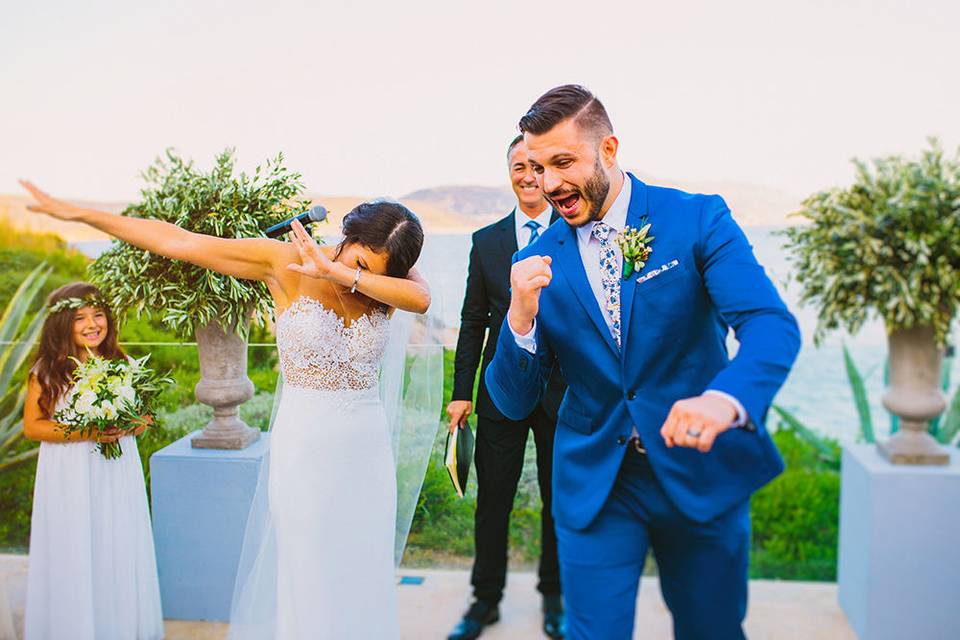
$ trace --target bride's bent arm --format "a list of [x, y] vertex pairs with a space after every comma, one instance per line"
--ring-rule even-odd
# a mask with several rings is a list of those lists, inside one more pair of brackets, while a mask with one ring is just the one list
[[48, 214], [59, 219], [82, 222], [135, 246], [169, 258], [181, 260], [230, 276], [270, 283], [276, 279], [276, 265], [288, 262], [291, 255], [289, 245], [279, 241], [262, 238], [228, 239], [191, 232], [173, 224], [157, 220], [129, 217], [76, 206], [50, 196], [32, 184], [21, 180], [21, 184], [36, 198], [36, 204], [27, 205], [30, 210]]
[[[426, 313], [429, 308], [431, 301], [430, 291], [426, 281], [415, 269], [411, 269], [406, 278], [394, 277], [374, 274], [367, 271], [363, 271], [357, 286], [357, 291], [369, 297], [384, 303], [391, 307], [420, 314]], [[356, 271], [348, 268], [349, 282], [342, 276], [334, 281], [351, 287]]]
[[287, 264], [287, 269], [309, 277], [327, 280], [343, 287], [353, 289], [392, 308], [417, 313], [426, 313], [431, 303], [431, 297], [428, 284], [415, 268], [411, 268], [406, 277], [398, 277], [376, 274], [362, 268], [358, 273], [357, 268], [330, 259], [299, 222], [295, 221], [292, 225], [292, 240], [301, 260], [299, 264], [293, 263]]

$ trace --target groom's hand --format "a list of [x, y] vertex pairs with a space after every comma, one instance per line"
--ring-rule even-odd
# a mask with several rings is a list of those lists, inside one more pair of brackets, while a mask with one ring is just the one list
[[728, 400], [715, 394], [706, 394], [697, 397], [680, 400], [674, 403], [660, 432], [668, 447], [677, 446], [695, 448], [704, 453], [709, 452], [717, 436], [732, 427], [737, 417], [737, 408]]
[[513, 264], [511, 270], [511, 301], [508, 313], [508, 321], [512, 330], [521, 335], [526, 335], [531, 330], [539, 308], [539, 298], [541, 290], [549, 284], [552, 278], [551, 261], [551, 256], [531, 256]]

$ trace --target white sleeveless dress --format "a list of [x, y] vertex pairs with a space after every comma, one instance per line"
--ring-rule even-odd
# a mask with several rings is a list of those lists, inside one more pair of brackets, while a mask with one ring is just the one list
[[24, 634], [27, 640], [160, 640], [164, 633], [155, 553], [142, 468], [134, 436], [121, 438], [122, 456], [111, 461], [102, 456], [91, 441], [40, 443], [32, 512]]
[[379, 366], [389, 339], [389, 317], [379, 310], [356, 320], [349, 326], [317, 300], [301, 297], [276, 319], [276, 336], [283, 378], [283, 390], [271, 432], [267, 511], [276, 545], [250, 540], [250, 525], [245, 543], [259, 548], [254, 564], [256, 577], [239, 576], [229, 638], [275, 638], [279, 640], [386, 640], [399, 637], [394, 559], [396, 512], [396, 480], [391, 435], [378, 391]]

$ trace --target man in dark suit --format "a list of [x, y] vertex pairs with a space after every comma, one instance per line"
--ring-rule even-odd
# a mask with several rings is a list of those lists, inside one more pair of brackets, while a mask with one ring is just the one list
[[541, 519], [542, 532], [538, 590], [543, 594], [544, 630], [550, 638], [563, 638], [564, 625], [555, 530], [551, 510], [552, 454], [557, 412], [565, 387], [558, 370], [544, 373], [542, 402], [522, 420], [509, 420], [491, 403], [482, 373], [493, 358], [501, 326], [510, 302], [509, 280], [513, 253], [533, 243], [558, 216], [545, 200], [528, 161], [523, 136], [516, 137], [508, 147], [509, 176], [519, 205], [508, 216], [474, 233], [455, 361], [454, 388], [447, 410], [451, 430], [464, 427], [473, 410], [472, 395], [478, 364], [481, 374], [476, 402], [477, 426], [475, 456], [479, 493], [475, 518], [475, 560], [472, 575], [475, 601], [449, 636], [449, 640], [477, 639], [485, 626], [499, 620], [498, 604], [502, 597], [506, 579], [509, 518], [523, 465], [528, 433], [532, 430], [536, 444], [538, 477], [542, 502]]

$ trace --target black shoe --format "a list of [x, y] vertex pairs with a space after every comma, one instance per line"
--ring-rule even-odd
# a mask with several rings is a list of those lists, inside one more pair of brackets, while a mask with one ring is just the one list
[[550, 595], [543, 598], [543, 610], [544, 614], [543, 631], [550, 638], [554, 640], [562, 640], [565, 636], [566, 632], [565, 619], [561, 595]]
[[479, 637], [485, 626], [495, 623], [499, 620], [499, 611], [497, 606], [492, 606], [482, 601], [477, 600], [473, 602], [464, 616], [448, 637], [448, 640], [473, 640]]

